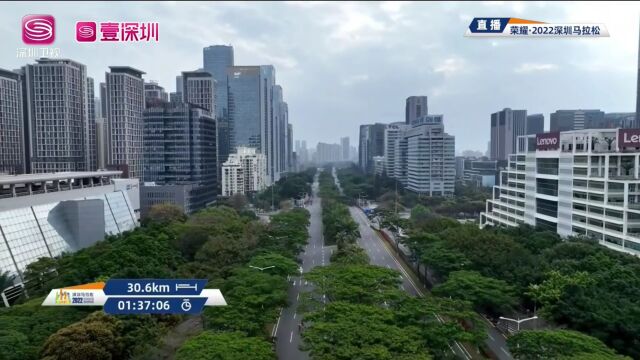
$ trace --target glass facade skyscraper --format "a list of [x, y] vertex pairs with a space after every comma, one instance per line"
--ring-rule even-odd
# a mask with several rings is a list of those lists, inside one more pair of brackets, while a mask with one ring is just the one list
[[262, 109], [261, 94], [261, 72], [259, 66], [243, 66], [241, 67], [232, 67], [228, 69], [229, 109], [229, 113], [230, 125], [232, 133], [232, 147], [245, 146], [261, 148], [261, 126], [263, 114], [261, 110]]
[[213, 45], [203, 49], [203, 69], [212, 75], [216, 82], [216, 89], [215, 93], [216, 103], [216, 119], [226, 119], [228, 115], [227, 94], [227, 68], [234, 66], [234, 54], [232, 46], [220, 45]]
[[204, 208], [207, 203], [212, 202], [215, 198], [217, 182], [216, 137], [216, 122], [207, 111], [191, 104], [183, 103], [163, 103], [144, 110], [144, 157], [145, 161], [144, 178], [145, 182], [153, 182], [159, 185], [195, 185], [190, 191], [192, 196], [190, 201], [192, 209]]

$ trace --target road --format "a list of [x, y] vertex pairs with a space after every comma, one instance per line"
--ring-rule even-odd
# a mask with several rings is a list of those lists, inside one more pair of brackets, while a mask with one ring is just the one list
[[[416, 283], [393, 253], [388, 246], [371, 227], [369, 221], [363, 213], [356, 207], [350, 207], [350, 211], [353, 218], [358, 223], [361, 236], [359, 240], [359, 245], [366, 250], [372, 264], [389, 268], [400, 272], [402, 276], [402, 282], [401, 287], [408, 293], [414, 296], [423, 296], [426, 291], [421, 285]], [[507, 350], [505, 338], [500, 332], [491, 325], [487, 324], [488, 337], [486, 343], [493, 352], [495, 353], [499, 360], [511, 360], [513, 358]], [[455, 342], [451, 347], [453, 352], [461, 359], [470, 359], [471, 355], [468, 351]]]
[[[309, 291], [309, 287], [300, 276], [291, 277], [291, 284], [288, 294], [288, 300], [289, 306], [283, 309], [274, 329], [276, 337], [276, 351], [279, 360], [304, 360], [309, 359], [308, 353], [300, 351], [301, 339], [299, 329], [299, 325], [301, 321], [301, 316], [297, 311], [301, 293]], [[300, 257], [302, 261], [302, 268], [303, 272], [307, 272], [316, 266], [321, 266], [328, 264], [333, 248], [324, 246], [324, 241], [322, 233], [321, 206], [321, 199], [317, 196], [318, 188], [317, 175], [312, 188], [312, 204], [306, 207], [310, 214], [309, 241]]]

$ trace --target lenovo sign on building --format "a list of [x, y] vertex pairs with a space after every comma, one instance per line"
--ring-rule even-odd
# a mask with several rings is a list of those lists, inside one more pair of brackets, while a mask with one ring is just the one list
[[536, 135], [536, 150], [544, 150], [542, 151], [551, 150], [558, 150], [560, 141], [559, 142], [560, 136], [560, 132], [550, 132], [548, 133], [541, 133]]
[[621, 149], [630, 147], [631, 148], [636, 148], [640, 147], [640, 129], [618, 129], [618, 148]]

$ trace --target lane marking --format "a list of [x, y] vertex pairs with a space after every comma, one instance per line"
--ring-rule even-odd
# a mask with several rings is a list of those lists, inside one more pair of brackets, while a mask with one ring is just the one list
[[290, 344], [292, 341], [293, 335], [293, 331], [291, 331], [290, 340]]
[[278, 330], [279, 324], [282, 316], [282, 312], [283, 308], [282, 309], [281, 307], [280, 312], [276, 325], [273, 330], [271, 336], [272, 334], [272, 337], [276, 335]]
[[489, 334], [487, 334], [492, 341], [496, 341], [495, 340], [492, 335], [488, 333]]
[[294, 312], [293, 320], [294, 319], [296, 319], [297, 313], [298, 312]]
[[502, 347], [499, 348], [504, 352], [502, 353], [504, 353], [508, 356], [510, 356], [510, 354]]
[[296, 301], [300, 300], [299, 299], [299, 297], [300, 293], [298, 293], [296, 297]]

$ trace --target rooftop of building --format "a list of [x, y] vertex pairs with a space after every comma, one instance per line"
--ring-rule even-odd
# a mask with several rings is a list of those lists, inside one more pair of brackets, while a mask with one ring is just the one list
[[124, 73], [132, 75], [138, 77], [142, 77], [143, 74], [147, 74], [145, 72], [132, 67], [126, 66], [109, 66], [111, 73]]
[[51, 173], [31, 174], [9, 175], [0, 175], [0, 186], [5, 185], [17, 184], [36, 183], [59, 180], [80, 179], [86, 178], [109, 177], [114, 177], [122, 175], [122, 171], [88, 171], [86, 172], [65, 172]]

